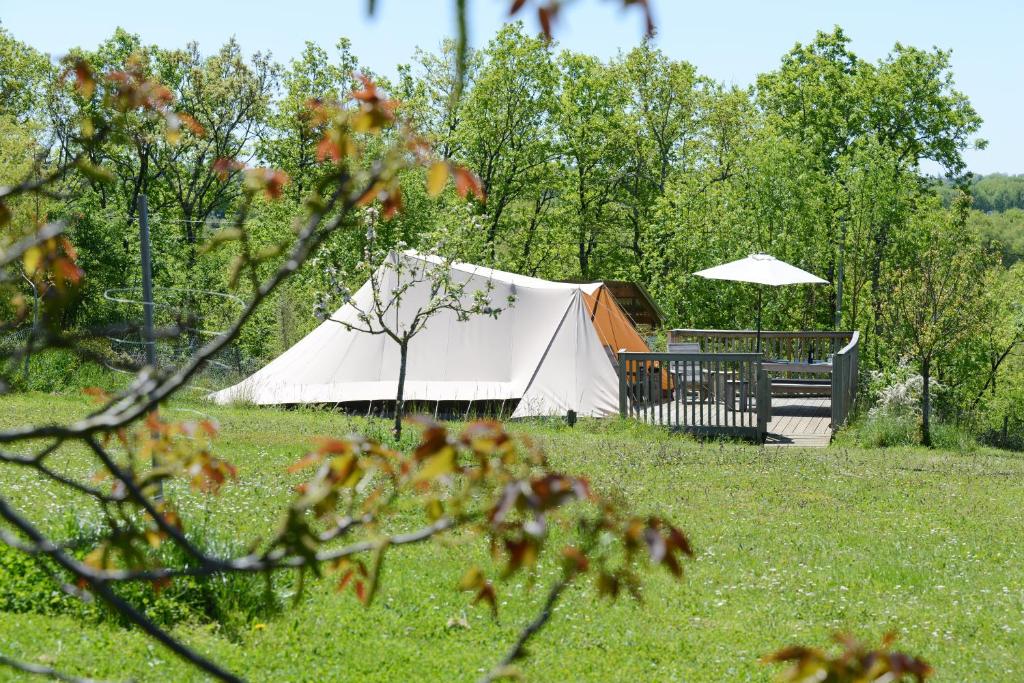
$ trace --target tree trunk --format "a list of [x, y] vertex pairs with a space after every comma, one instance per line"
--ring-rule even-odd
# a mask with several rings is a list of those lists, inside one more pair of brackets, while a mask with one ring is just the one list
[[922, 410], [921, 433], [921, 442], [923, 446], [931, 447], [932, 443], [930, 431], [930, 414], [931, 410], [930, 391], [930, 358], [925, 357], [922, 361], [921, 366], [922, 381]]
[[404, 388], [406, 373], [408, 350], [408, 340], [406, 339], [400, 343], [400, 365], [394, 416], [395, 421], [393, 430], [396, 441], [400, 440], [404, 413]]

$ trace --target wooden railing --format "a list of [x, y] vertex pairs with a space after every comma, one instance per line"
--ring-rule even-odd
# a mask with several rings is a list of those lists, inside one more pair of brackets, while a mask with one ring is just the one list
[[831, 410], [833, 431], [844, 425], [855, 405], [858, 387], [859, 357], [859, 332], [854, 332], [849, 342], [833, 356], [832, 385], [832, 397]]
[[[824, 360], [846, 346], [855, 333], [850, 331], [761, 331], [761, 346], [763, 357], [767, 359], [800, 362], [810, 359]], [[750, 353], [756, 352], [757, 332], [753, 330], [674, 329], [669, 332], [669, 343], [695, 342], [700, 344], [700, 350], [705, 353], [739, 352]]]
[[[831, 398], [831, 420], [833, 432], [847, 421], [856, 401], [859, 366], [859, 331], [761, 331], [761, 356], [764, 360], [804, 363], [811, 361], [832, 361], [831, 377], [822, 377], [820, 373], [811, 373], [776, 371], [771, 374], [774, 380], [805, 382], [816, 385], [823, 382]], [[725, 330], [678, 329], [669, 331], [669, 344], [696, 343], [703, 354], [733, 353], [747, 353], [756, 351], [757, 332], [753, 330]]]
[[618, 356], [619, 398], [619, 415], [694, 433], [726, 435], [763, 440], [771, 414], [770, 382], [767, 374], [761, 367], [761, 357], [754, 353], [638, 353], [621, 351]]

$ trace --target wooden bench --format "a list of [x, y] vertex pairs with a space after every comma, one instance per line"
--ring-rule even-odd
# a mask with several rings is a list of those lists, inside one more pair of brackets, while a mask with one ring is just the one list
[[771, 379], [771, 391], [772, 395], [818, 395], [831, 396], [832, 392], [832, 387], [831, 382], [826, 382], [818, 380], [776, 379]]

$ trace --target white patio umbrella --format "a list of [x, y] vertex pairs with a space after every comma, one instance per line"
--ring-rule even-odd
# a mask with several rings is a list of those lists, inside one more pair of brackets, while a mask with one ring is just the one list
[[757, 353], [761, 352], [761, 341], [762, 285], [777, 286], [796, 284], [827, 284], [826, 280], [778, 259], [768, 254], [758, 253], [745, 258], [696, 272], [693, 274], [708, 279], [725, 280], [758, 284], [757, 331]]

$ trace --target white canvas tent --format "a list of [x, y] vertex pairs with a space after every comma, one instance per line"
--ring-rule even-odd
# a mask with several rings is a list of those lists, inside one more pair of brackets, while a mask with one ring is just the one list
[[[516, 302], [495, 318], [481, 315], [459, 322], [451, 311], [438, 312], [410, 342], [405, 394], [405, 401], [519, 401], [513, 417], [566, 414], [569, 409], [586, 416], [607, 416], [618, 411], [618, 379], [586, 306], [586, 299], [603, 285], [557, 283], [466, 264], [451, 265], [453, 281], [468, 282], [464, 293], [468, 304], [475, 291], [491, 286], [490, 299], [501, 307], [510, 295]], [[242, 382], [211, 395], [218, 404], [242, 400], [259, 404], [277, 404], [394, 401], [400, 357], [397, 343], [384, 335], [349, 330], [329, 319], [273, 361]], [[430, 295], [430, 282], [423, 281], [405, 292], [396, 316], [411, 315]], [[361, 311], [370, 309], [372, 291], [369, 281], [353, 297], [353, 302]], [[346, 303], [331, 318], [356, 323], [356, 308]], [[380, 273], [385, 291], [395, 286], [395, 270], [382, 265]], [[388, 257], [440, 263], [412, 251]]]

